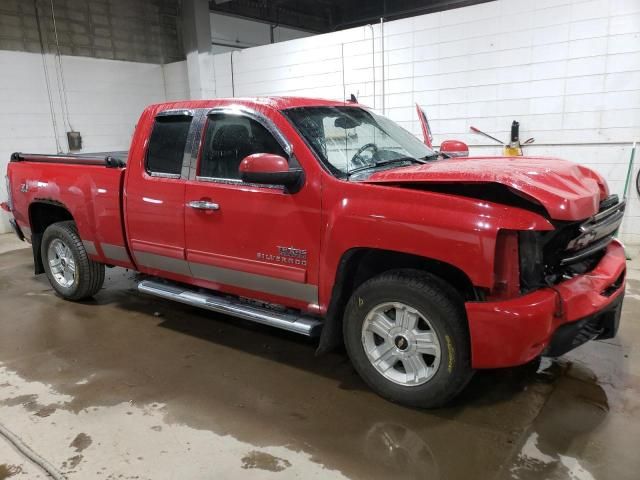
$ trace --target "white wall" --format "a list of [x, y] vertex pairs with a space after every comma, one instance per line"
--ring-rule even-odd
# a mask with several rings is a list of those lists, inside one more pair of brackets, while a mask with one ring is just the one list
[[[164, 66], [140, 63], [62, 56], [62, 62], [70, 123], [74, 130], [81, 131], [83, 142], [83, 152], [95, 152], [109, 150], [127, 150], [135, 124], [142, 110], [146, 105], [172, 99], [189, 98], [184, 62]], [[42, 55], [22, 52], [0, 51], [0, 103], [2, 107], [0, 114], [0, 169], [3, 178], [0, 188], [0, 199], [5, 200], [6, 196], [4, 177], [10, 154], [15, 151], [39, 153], [53, 153], [67, 150], [66, 132], [69, 127], [59, 88], [61, 84], [57, 60], [52, 56], [47, 57], [46, 62], [56, 122], [55, 133], [52, 120]], [[10, 230], [7, 215], [3, 212], [0, 216], [0, 233]], [[55, 144], [57, 134], [59, 146]]]
[[[271, 43], [271, 35], [269, 23], [255, 21], [222, 14], [210, 13], [210, 24], [212, 40], [212, 53], [216, 54], [230, 51], [234, 49], [233, 46], [224, 46], [227, 45], [233, 45], [239, 48], [244, 48], [257, 46]], [[273, 33], [275, 43], [309, 36], [311, 34], [304, 31], [280, 26], [276, 26]], [[216, 45], [218, 43], [225, 45]]]
[[[384, 25], [384, 59], [380, 24], [247, 49], [233, 53], [235, 96], [272, 95], [307, 95], [340, 99], [354, 92], [361, 102], [382, 111], [384, 90], [384, 113], [419, 136], [420, 131], [414, 108], [415, 101], [426, 107], [437, 144], [447, 138], [457, 138], [469, 142], [473, 154], [499, 153], [499, 149], [469, 131], [469, 126], [474, 125], [500, 138], [507, 138], [512, 119], [520, 120], [522, 137], [534, 136], [537, 144], [526, 149], [527, 153], [560, 156], [592, 166], [606, 176], [613, 192], [622, 193], [630, 151], [630, 142], [640, 139], [640, 0], [499, 0], [493, 2], [390, 22]], [[231, 96], [230, 53], [214, 56], [215, 92], [217, 96]], [[640, 243], [640, 204], [634, 192], [623, 228], [625, 241]]]
[[189, 99], [190, 95], [188, 75], [186, 64], [186, 61], [181, 61], [162, 66], [164, 77], [165, 93], [167, 101], [173, 101]]

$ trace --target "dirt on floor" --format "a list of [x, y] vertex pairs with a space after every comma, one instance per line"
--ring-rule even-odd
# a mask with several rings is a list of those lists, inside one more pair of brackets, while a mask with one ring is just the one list
[[[630, 269], [621, 329], [617, 339], [591, 343], [564, 357], [513, 369], [479, 372], [459, 398], [448, 408], [430, 411], [413, 410], [389, 403], [372, 393], [357, 376], [343, 352], [315, 357], [315, 342], [285, 332], [139, 294], [133, 272], [109, 268], [104, 289], [92, 300], [75, 304], [56, 297], [44, 276], [34, 276], [30, 249], [0, 254], [0, 422], [70, 479], [257, 478], [458, 479], [481, 478], [510, 479], [637, 479], [640, 468], [640, 351], [640, 270]], [[36, 472], [28, 478], [47, 477], [0, 438], [0, 478], [26, 478], [21, 472]]]

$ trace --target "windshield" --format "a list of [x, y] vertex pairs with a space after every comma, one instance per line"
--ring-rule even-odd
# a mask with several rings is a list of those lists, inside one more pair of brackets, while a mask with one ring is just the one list
[[389, 119], [358, 107], [343, 106], [345, 107], [306, 107], [287, 109], [282, 112], [293, 124], [322, 161], [335, 174], [341, 176], [356, 171], [392, 163], [413, 162], [434, 156], [436, 154], [413, 135]]

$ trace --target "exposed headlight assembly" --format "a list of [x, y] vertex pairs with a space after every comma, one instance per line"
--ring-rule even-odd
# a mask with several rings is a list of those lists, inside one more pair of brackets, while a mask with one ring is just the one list
[[544, 261], [544, 240], [543, 235], [548, 232], [530, 231], [520, 231], [518, 235], [520, 278], [520, 286], [522, 293], [537, 289], [544, 284], [544, 272], [545, 268]]

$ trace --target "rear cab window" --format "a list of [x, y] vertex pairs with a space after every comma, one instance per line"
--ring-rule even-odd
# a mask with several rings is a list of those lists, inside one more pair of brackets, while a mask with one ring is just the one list
[[175, 114], [176, 115], [162, 115], [155, 118], [145, 161], [145, 169], [147, 173], [153, 176], [159, 176], [180, 178], [188, 135], [192, 120], [192, 116]]

